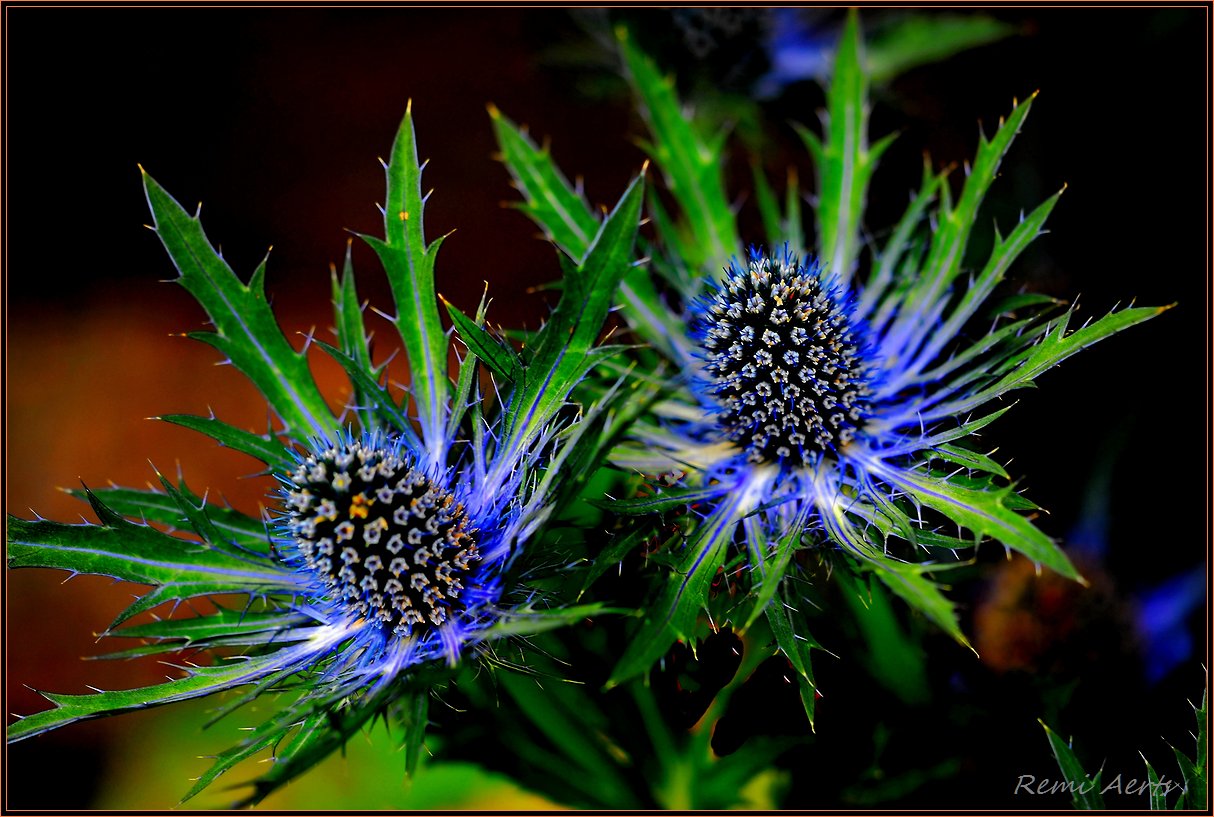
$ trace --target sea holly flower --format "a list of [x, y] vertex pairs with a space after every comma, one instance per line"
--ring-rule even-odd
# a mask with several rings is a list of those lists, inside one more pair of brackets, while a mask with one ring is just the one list
[[[152, 587], [112, 623], [104, 634], [147, 642], [118, 654], [209, 653], [211, 663], [179, 666], [182, 676], [155, 686], [83, 695], [45, 694], [54, 706], [13, 723], [7, 739], [17, 741], [75, 721], [232, 690], [217, 717], [270, 692], [286, 703], [201, 775], [190, 797], [240, 761], [275, 745], [275, 764], [257, 781], [247, 802], [254, 802], [330, 753], [377, 714], [402, 722], [407, 768], [417, 765], [430, 692], [459, 663], [519, 637], [583, 619], [602, 605], [570, 606], [529, 586], [521, 574], [537, 575], [527, 549], [575, 496], [622, 421], [607, 399], [570, 411], [569, 393], [591, 368], [620, 350], [596, 344], [617, 286], [633, 262], [643, 185], [638, 177], [566, 267], [565, 292], [549, 319], [521, 353], [484, 329], [484, 303], [474, 320], [447, 305], [468, 353], [453, 380], [447, 378], [451, 339], [440, 320], [433, 275], [440, 239], [427, 244], [413, 120], [407, 112], [386, 167], [385, 239], [365, 236], [388, 273], [410, 379], [403, 399], [384, 384], [384, 364], [373, 361], [349, 258], [332, 291], [338, 344], [315, 343], [344, 367], [352, 383], [353, 401], [336, 416], [313, 380], [304, 351], [292, 348], [275, 321], [264, 294], [265, 262], [243, 283], [209, 243], [200, 224], [145, 173], [144, 182], [156, 232], [181, 274], [177, 280], [204, 306], [216, 331], [196, 336], [214, 346], [259, 387], [282, 426], [261, 436], [208, 417], [166, 416], [261, 461], [279, 484], [266, 520], [212, 504], [162, 476], [163, 491], [83, 490], [101, 524], [72, 525], [9, 518], [7, 564], [106, 575]], [[138, 614], [214, 595], [216, 612], [128, 624]], [[493, 372], [497, 400], [483, 401], [477, 371], [482, 362]]]
[[[611, 460], [652, 480], [654, 494], [610, 504], [625, 515], [687, 509], [688, 528], [645, 623], [640, 625], [608, 684], [645, 672], [679, 638], [694, 644], [703, 609], [712, 623], [771, 638], [797, 672], [807, 713], [813, 718], [812, 638], [796, 592], [784, 579], [815, 555], [846, 554], [843, 567], [870, 573], [965, 645], [951, 601], [931, 576], [960, 562], [980, 540], [992, 539], [1069, 578], [1082, 580], [1057, 545], [1024, 514], [1036, 507], [1017, 492], [1004, 468], [979, 448], [974, 435], [1009, 409], [1000, 399], [1086, 346], [1158, 314], [1160, 309], [1127, 307], [1073, 329], [1074, 311], [1045, 296], [1021, 293], [989, 304], [1016, 257], [1040, 234], [1058, 194], [1024, 216], [1006, 236], [997, 232], [989, 256], [977, 270], [963, 265], [982, 202], [1033, 101], [1019, 102], [991, 137], [983, 136], [956, 199], [946, 173], [925, 172], [920, 189], [883, 243], [866, 249], [861, 228], [870, 179], [892, 136], [869, 145], [866, 72], [857, 17], [852, 13], [838, 44], [829, 88], [823, 138], [800, 128], [817, 170], [814, 245], [806, 242], [794, 175], [783, 207], [760, 171], [754, 188], [766, 239], [745, 253], [734, 208], [723, 179], [724, 134], [709, 133], [679, 105], [673, 86], [621, 29], [620, 50], [651, 135], [646, 147], [665, 179], [669, 200], [651, 194], [649, 207], [659, 240], [646, 247], [657, 281], [635, 271], [620, 286], [621, 312], [634, 332], [679, 373], [648, 416], [638, 421]], [[525, 136], [499, 117], [498, 139], [532, 217], [562, 246], [577, 246], [577, 232], [589, 226], [587, 204]], [[731, 593], [711, 592], [724, 570]]]

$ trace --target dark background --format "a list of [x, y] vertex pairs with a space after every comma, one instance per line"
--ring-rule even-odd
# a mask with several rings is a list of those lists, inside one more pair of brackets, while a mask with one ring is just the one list
[[[246, 276], [272, 243], [268, 285], [288, 334], [328, 325], [328, 263], [341, 260], [348, 229], [376, 233], [384, 183], [380, 164], [410, 97], [432, 197], [425, 212], [428, 237], [454, 230], [438, 261], [438, 290], [469, 310], [489, 281], [495, 322], [533, 325], [546, 314], [543, 298], [526, 290], [559, 274], [554, 255], [525, 218], [499, 206], [515, 196], [496, 161], [486, 102], [551, 139], [556, 160], [569, 175], [583, 175], [592, 202], [610, 204], [642, 163], [639, 123], [582, 29], [565, 10], [449, 9], [34, 8], [5, 7], [5, 206], [7, 511], [71, 520], [83, 507], [54, 489], [77, 481], [139, 485], [153, 476], [148, 459], [170, 474], [180, 461], [195, 490], [212, 488], [253, 513], [267, 490], [263, 481], [234, 479], [251, 465], [183, 431], [140, 419], [169, 411], [216, 412], [240, 426], [264, 424], [264, 406], [233, 371], [214, 368], [211, 350], [166, 334], [200, 328], [202, 314], [180, 288], [157, 282], [173, 272], [147, 222], [137, 162], [184, 203], [205, 202], [204, 225], [235, 269]], [[979, 120], [990, 130], [1016, 99], [1041, 91], [983, 218], [1005, 224], [1068, 184], [1044, 236], [1012, 270], [1026, 286], [1080, 302], [1080, 315], [1093, 317], [1126, 300], [1177, 307], [1047, 374], [988, 435], [1032, 498], [1051, 511], [1041, 526], [1061, 538], [1075, 519], [1092, 465], [1117, 433], [1127, 437], [1114, 471], [1108, 574], [1126, 595], [1206, 560], [1208, 197], [1208, 9], [987, 9], [1018, 26], [1018, 36], [908, 73], [874, 95], [874, 130], [902, 132], [875, 176], [868, 226], [878, 231], [897, 218], [927, 151], [936, 167], [972, 158]], [[77, 662], [99, 650], [86, 631], [102, 628], [130, 595], [106, 581], [20, 574], [8, 577], [6, 712], [29, 712], [42, 706], [24, 685], [70, 692], [157, 680], [156, 668]], [[1107, 752], [1129, 764], [1135, 747], [1154, 746], [1161, 735], [1186, 748], [1192, 718], [1183, 700], [1201, 695], [1200, 656], [1150, 690], [1127, 673], [1078, 672], [1091, 705], [1059, 728], [1121, 741]], [[137, 730], [140, 715], [70, 728], [9, 749], [8, 806], [84, 808], [106, 770], [113, 730]], [[985, 764], [960, 805], [1038, 807], [1006, 799], [1020, 770], [1051, 773], [1034, 711], [1019, 712], [1012, 687], [992, 687], [991, 706], [1013, 710], [1024, 730], [981, 752]], [[773, 137], [768, 168], [795, 163], [811, 178], [787, 120], [811, 121], [822, 93], [806, 82], [763, 105]], [[668, 13], [632, 11], [668, 65], [711, 76], [715, 68], [683, 53]], [[386, 308], [387, 290], [370, 253], [355, 247], [360, 293]], [[553, 58], [581, 43], [587, 59], [578, 66]], [[337, 390], [335, 374], [320, 364], [321, 385]], [[1204, 610], [1190, 626], [1205, 645]], [[957, 594], [968, 608], [980, 590], [962, 588]]]

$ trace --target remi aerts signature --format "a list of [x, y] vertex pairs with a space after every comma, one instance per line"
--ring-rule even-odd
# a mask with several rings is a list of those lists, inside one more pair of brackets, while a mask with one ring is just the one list
[[1109, 782], [1053, 780], [1029, 774], [1019, 775], [1014, 794], [1041, 795], [1068, 794], [1088, 794], [1098, 790], [1101, 795], [1112, 793], [1124, 795], [1161, 795], [1166, 796], [1176, 791], [1186, 791], [1184, 785], [1178, 782], [1168, 780], [1165, 776], [1154, 782], [1147, 779], [1125, 778], [1119, 773]]

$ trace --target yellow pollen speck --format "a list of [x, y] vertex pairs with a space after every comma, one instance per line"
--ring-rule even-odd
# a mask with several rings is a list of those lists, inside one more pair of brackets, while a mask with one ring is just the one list
[[400, 212], [399, 217], [401, 221], [407, 221], [409, 217], [408, 210], [404, 210]]
[[356, 517], [365, 519], [368, 515], [368, 508], [375, 500], [369, 500], [362, 492], [353, 497], [349, 512], [350, 517]]

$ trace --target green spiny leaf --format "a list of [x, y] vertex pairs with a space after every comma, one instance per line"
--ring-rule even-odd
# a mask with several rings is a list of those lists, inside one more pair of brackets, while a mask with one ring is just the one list
[[1076, 809], [1101, 810], [1105, 807], [1100, 792], [1101, 773], [1099, 771], [1094, 778], [1088, 776], [1068, 743], [1064, 741], [1043, 722], [1041, 722], [1061, 771], [1071, 788], [1072, 801]]
[[1194, 707], [1197, 729], [1196, 742], [1195, 766], [1203, 776], [1203, 788], [1204, 786], [1204, 776], [1207, 772], [1209, 756], [1208, 747], [1208, 724], [1209, 720], [1208, 705], [1208, 687], [1203, 692], [1201, 707]]
[[1042, 564], [1067, 578], [1083, 581], [1069, 560], [1053, 541], [1009, 505], [1009, 496], [1015, 496], [1011, 488], [980, 490], [959, 484], [960, 479], [947, 479], [918, 472], [892, 468], [881, 462], [875, 464], [875, 469], [890, 483], [924, 505], [937, 511], [980, 536], [990, 535], [1004, 545], [1020, 552], [1037, 564]]
[[405, 772], [411, 779], [416, 773], [421, 757], [424, 738], [428, 724], [430, 690], [416, 690], [406, 695], [398, 703], [398, 709], [404, 713], [402, 725], [405, 730]]
[[200, 543], [177, 538], [143, 525], [129, 522], [101, 503], [100, 499], [86, 488], [86, 495], [101, 519], [102, 525], [70, 525], [47, 521], [28, 521], [9, 516], [7, 560], [10, 568], [33, 567], [57, 568], [77, 573], [105, 575], [132, 582], [155, 585], [186, 581], [210, 583], [227, 588], [234, 586], [269, 590], [291, 586], [291, 577], [274, 565], [257, 557], [240, 558]]
[[[482, 410], [477, 379], [477, 374], [479, 370], [478, 357], [472, 354], [464, 354], [460, 360], [455, 391], [453, 399], [453, 410], [449, 419], [448, 436], [453, 439], [457, 438], [470, 412], [473, 416], [472, 423], [481, 423]], [[488, 306], [486, 282], [486, 290], [483, 294], [475, 316], [475, 323], [479, 326], [483, 326]], [[474, 385], [476, 389], [476, 395], [474, 400]]]
[[804, 236], [801, 209], [801, 195], [796, 167], [790, 166], [787, 172], [787, 177], [785, 203], [785, 213], [783, 223], [783, 237], [794, 251], [802, 255], [809, 250]]
[[[898, 331], [906, 334], [913, 340], [907, 347], [914, 349], [932, 328], [929, 322], [921, 321], [922, 314], [931, 311], [960, 272], [963, 258], [977, 215], [978, 208], [994, 180], [1001, 162], [1029, 112], [1035, 94], [1026, 101], [1016, 105], [1006, 121], [1002, 121], [994, 137], [989, 140], [983, 135], [975, 159], [955, 208], [946, 201], [942, 206], [929, 251], [920, 275], [906, 298], [895, 327]], [[947, 192], [947, 187], [941, 187], [942, 192]]]
[[699, 135], [677, 100], [672, 79], [661, 75], [653, 61], [641, 52], [623, 27], [616, 30], [625, 64], [653, 139], [649, 152], [661, 168], [671, 192], [679, 202], [696, 241], [687, 248], [693, 252], [685, 258], [693, 270], [718, 269], [739, 253], [740, 245], [734, 215], [724, 188], [721, 139], [705, 140]]
[[1143, 758], [1146, 767], [1148, 778], [1150, 810], [1165, 810], [1168, 808], [1166, 798], [1166, 793], [1163, 788], [1159, 776], [1144, 755]]
[[[944, 181], [946, 173], [932, 174], [929, 163], [925, 162], [920, 188], [899, 220], [892, 234], [877, 256], [874, 273], [866, 283], [861, 293], [857, 308], [859, 314], [869, 314], [894, 281], [899, 267], [912, 245], [911, 240], [922, 221], [928, 207], [935, 199], [938, 190]], [[918, 264], [911, 265], [917, 276]], [[874, 323], [885, 323], [875, 319]]]
[[[94, 489], [95, 496], [105, 505], [120, 514], [178, 528], [188, 523], [177, 501], [163, 492], [122, 488]], [[268, 551], [269, 535], [264, 522], [249, 517], [231, 508], [209, 505], [208, 512], [211, 522], [227, 541], [256, 552]], [[87, 500], [86, 491], [72, 490], [71, 495]], [[182, 493], [194, 498], [182, 482], [179, 489]]]
[[[554, 477], [557, 469], [565, 471], [551, 495], [554, 507], [572, 509], [562, 516], [569, 521], [580, 516], [585, 521], [573, 523], [585, 528], [598, 524], [598, 511], [585, 499], [610, 494], [619, 482], [618, 472], [599, 468], [612, 449], [620, 444], [625, 434], [651, 407], [665, 385], [642, 378], [629, 379], [635, 368], [630, 364], [622, 373], [615, 368], [608, 350], [624, 351], [622, 347], [598, 347], [589, 359], [594, 365], [610, 372], [608, 378], [617, 378], [607, 388], [599, 390], [597, 381], [589, 378], [584, 384], [584, 395], [593, 395], [592, 401], [581, 413], [581, 419], [560, 433], [564, 443], [562, 452], [553, 459], [541, 483], [541, 487]], [[596, 518], [592, 521], [584, 518], [592, 512]], [[575, 501], [580, 507], [570, 507]]]
[[654, 258], [654, 271], [678, 291], [687, 294], [697, 288], [702, 273], [691, 262], [704, 252], [697, 247], [697, 239], [687, 224], [678, 221], [670, 214], [656, 188], [651, 188], [647, 194], [646, 210], [656, 229], [658, 240], [652, 244], [644, 243], [646, 255]]
[[640, 175], [633, 180], [596, 235], [584, 259], [573, 272], [564, 277], [564, 293], [551, 317], [539, 334], [532, 363], [541, 372], [546, 372], [550, 364], [569, 356], [583, 353], [591, 348], [613, 303], [616, 286], [632, 266], [634, 245], [640, 219], [640, 206], [643, 199], [644, 176]]
[[[383, 366], [376, 367], [372, 360], [370, 338], [367, 332], [363, 316], [365, 305], [359, 301], [356, 288], [352, 258], [352, 241], [348, 241], [342, 271], [339, 275], [335, 267], [332, 272], [331, 291], [335, 317], [335, 329], [339, 348], [373, 381], [378, 382]], [[367, 393], [356, 381], [353, 385], [353, 403], [365, 428], [373, 428], [377, 425], [375, 395]]]
[[310, 621], [304, 614], [278, 611], [262, 612], [221, 608], [214, 613], [182, 619], [167, 619], [126, 626], [106, 633], [113, 637], [145, 638], [183, 640], [192, 643], [230, 635], [244, 634], [285, 628]]
[[1070, 316], [1069, 312], [1050, 324], [1050, 328], [1040, 342], [1010, 362], [1009, 368], [1015, 367], [991, 389], [1000, 394], [1023, 385], [1082, 349], [1121, 331], [1150, 319], [1168, 310], [1171, 306], [1129, 308], [1113, 312], [1071, 333], [1066, 332]]
[[443, 300], [460, 338], [472, 353], [486, 365], [490, 370], [507, 384], [513, 384], [522, 378], [522, 364], [516, 352], [507, 343], [496, 338], [478, 322], [465, 316], [458, 308]]
[[1012, 315], [1021, 310], [1030, 310], [1054, 308], [1065, 305], [1066, 302], [1042, 293], [1025, 292], [1009, 296], [998, 301], [984, 311], [984, 316], [991, 319]]
[[54, 704], [54, 708], [25, 717], [11, 725], [7, 732], [7, 741], [16, 742], [73, 722], [195, 698], [251, 682], [263, 675], [280, 660], [276, 654], [249, 658], [243, 661], [211, 667], [189, 667], [187, 677], [156, 685], [127, 690], [104, 691], [86, 695], [41, 694]]
[[941, 351], [959, 332], [1003, 279], [1006, 271], [1015, 260], [1034, 239], [1041, 234], [1045, 222], [1061, 195], [1060, 191], [1022, 219], [1015, 229], [1005, 239], [996, 235], [995, 243], [987, 263], [982, 270], [967, 286], [964, 294], [947, 319], [938, 329], [933, 330], [911, 369], [916, 372], [934, 360]]
[[656, 495], [638, 498], [617, 500], [591, 500], [591, 504], [620, 515], [643, 515], [660, 512], [718, 498], [722, 492], [720, 486], [711, 486], [704, 488], [675, 488], [667, 489]]
[[900, 563], [889, 559], [884, 559], [874, 564], [877, 568], [874, 572], [883, 584], [947, 633], [963, 646], [972, 649], [960, 626], [955, 605], [941, 590], [940, 586], [923, 575], [923, 566]]
[[271, 719], [256, 726], [236, 745], [213, 757], [213, 763], [203, 774], [199, 776], [192, 787], [182, 798], [181, 803], [190, 800], [221, 776], [239, 763], [282, 740], [291, 729], [302, 724], [307, 715], [308, 707], [292, 706]]
[[579, 597], [587, 591], [593, 583], [610, 570], [619, 567], [628, 553], [645, 542], [648, 538], [646, 529], [637, 528], [623, 535], [616, 535], [611, 542], [594, 560], [590, 567], [586, 569]]
[[[565, 276], [562, 295], [549, 320], [537, 336], [532, 355], [515, 384], [507, 415], [505, 439], [502, 444], [506, 450], [526, 450], [533, 438], [556, 414], [565, 403], [569, 393], [590, 367], [602, 359], [603, 349], [592, 349], [614, 302], [616, 288], [631, 266], [643, 195], [643, 176], [637, 176], [602, 225], [582, 263]], [[500, 461], [507, 463], [513, 458], [509, 455]]]
[[295, 351], [284, 337], [271, 311], [264, 293], [264, 260], [257, 269], [248, 285], [243, 284], [207, 240], [197, 216], [192, 217], [149, 176], [143, 173], [144, 187], [155, 224], [154, 228], [180, 273], [178, 280], [206, 310], [215, 328], [215, 333], [190, 333], [218, 349], [258, 387], [290, 431], [298, 437], [327, 434], [336, 429], [336, 421], [315, 384], [304, 353]]
[[645, 671], [666, 652], [677, 639], [684, 639], [693, 644], [696, 621], [706, 602], [711, 584], [724, 561], [726, 550], [738, 522], [753, 511], [765, 479], [772, 478], [765, 472], [756, 472], [749, 480], [728, 493], [690, 535], [676, 569], [666, 577], [661, 592], [639, 630], [633, 637], [614, 669], [607, 684], [609, 688]]
[[545, 232], [553, 242], [575, 260], [582, 260], [601, 224], [583, 195], [572, 187], [554, 163], [547, 147], [541, 149], [522, 131], [493, 105], [489, 111], [500, 148], [502, 161], [506, 165], [527, 202], [522, 208]]
[[306, 631], [292, 632], [293, 628], [300, 628], [312, 621], [304, 614], [281, 611], [255, 612], [220, 608], [216, 613], [185, 619], [161, 619], [148, 623], [128, 626], [106, 631], [106, 636], [155, 639], [153, 643], [105, 654], [97, 657], [103, 659], [125, 658], [180, 651], [189, 648], [211, 648], [221, 646], [250, 646], [270, 643], [283, 644], [306, 637]]
[[208, 546], [227, 553], [239, 559], [245, 555], [242, 549], [232, 546], [212, 520], [205, 502], [192, 495], [187, 495], [171, 483], [164, 475], [157, 472], [158, 477], [164, 488], [166, 495], [176, 503], [191, 530]]
[[103, 524], [68, 525], [45, 521], [30, 522], [9, 516], [7, 557], [9, 568], [46, 567], [91, 574], [103, 575], [155, 587], [127, 608], [110, 625], [111, 629], [130, 617], [162, 603], [211, 594], [289, 591], [295, 587], [291, 576], [257, 553], [239, 554], [231, 550], [171, 536], [144, 525], [128, 522], [85, 488], [85, 494]]
[[391, 686], [389, 685], [361, 698], [348, 698], [343, 701], [318, 701], [300, 722], [298, 730], [288, 744], [277, 752], [270, 770], [252, 783], [254, 791], [236, 805], [241, 808], [254, 805], [328, 756], [343, 745], [379, 713], [391, 698]]
[[[806, 503], [785, 532], [776, 539], [774, 551], [769, 558], [763, 553], [752, 555], [752, 567], [758, 575], [754, 584], [755, 599], [753, 609], [743, 628], [743, 633], [751, 627], [773, 601], [786, 573], [793, 554], [801, 541], [811, 505]], [[755, 516], [746, 519], [748, 540], [754, 542], [760, 551], [765, 550], [767, 545], [763, 527]]]
[[1004, 468], [988, 456], [961, 447], [948, 444], [939, 444], [930, 449], [932, 456], [958, 464], [968, 469], [980, 470], [1000, 476], [1006, 479], [1010, 477]]
[[286, 467], [291, 461], [287, 448], [272, 434], [260, 435], [245, 431], [213, 418], [208, 418], [191, 415], [172, 414], [159, 417], [159, 419], [200, 432], [215, 439], [222, 445], [249, 455], [263, 462], [272, 469]]
[[1185, 785], [1182, 800], [1176, 807], [1203, 810], [1208, 807], [1207, 775], [1208, 771], [1208, 685], [1199, 707], [1194, 707], [1197, 729], [1195, 739], [1195, 755], [1191, 760], [1173, 746], [1173, 751], [1179, 765]]
[[1202, 810], [1206, 809], [1206, 799], [1205, 778], [1204, 774], [1200, 773], [1192, 760], [1177, 748], [1172, 748], [1184, 782], [1185, 801], [1184, 806], [1189, 809]]
[[502, 615], [499, 621], [485, 631], [485, 638], [490, 639], [510, 635], [532, 635], [583, 621], [598, 615], [625, 614], [633, 612], [623, 608], [613, 608], [601, 603], [541, 609], [519, 608]]
[[[581, 193], [571, 187], [554, 163], [546, 148], [541, 150], [507, 118], [492, 106], [490, 110], [504, 162], [510, 170], [527, 203], [520, 206], [571, 259], [582, 262], [601, 226], [599, 218]], [[635, 332], [645, 341], [669, 353], [673, 352], [672, 339], [682, 331], [676, 319], [662, 301], [648, 274], [638, 265], [629, 269], [619, 287], [619, 299], [627, 307], [623, 315]]]
[[387, 426], [394, 429], [410, 440], [415, 447], [422, 446], [406, 413], [395, 401], [384, 386], [380, 385], [358, 362], [345, 353], [321, 341], [315, 341], [319, 347], [340, 364], [355, 385], [369, 402], [369, 406], [375, 415]]
[[761, 165], [756, 162], [752, 164], [752, 174], [754, 185], [755, 199], [762, 221], [769, 246], [775, 246], [781, 241], [784, 232], [782, 215], [774, 192]]
[[828, 116], [825, 142], [810, 138], [805, 141], [817, 161], [819, 185], [818, 205], [816, 209], [818, 254], [830, 272], [846, 283], [853, 275], [860, 251], [860, 229], [867, 188], [878, 159], [893, 139], [889, 136], [870, 149], [868, 142], [868, 80], [863, 66], [862, 45], [857, 12], [853, 10], [848, 15], [836, 55], [828, 96]]
[[794, 608], [783, 604], [768, 604], [765, 609], [767, 622], [779, 648], [791, 664], [797, 675], [799, 694], [812, 731], [814, 725], [817, 690], [811, 663], [811, 650], [820, 646], [808, 631], [802, 614]]
[[364, 239], [376, 252], [387, 273], [397, 310], [395, 323], [403, 341], [412, 376], [410, 386], [417, 404], [426, 450], [434, 463], [446, 463], [446, 433], [450, 385], [447, 373], [447, 340], [437, 308], [434, 273], [435, 258], [443, 238], [426, 245], [423, 230], [423, 210], [425, 201], [420, 188], [422, 167], [419, 163], [410, 104], [397, 132], [387, 168], [387, 197], [384, 208], [385, 242], [364, 235]]

